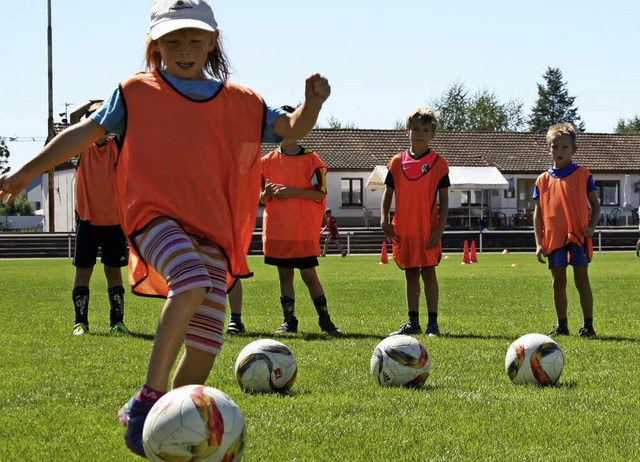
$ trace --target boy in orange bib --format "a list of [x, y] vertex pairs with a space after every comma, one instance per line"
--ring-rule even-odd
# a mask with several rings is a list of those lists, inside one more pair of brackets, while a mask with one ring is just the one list
[[596, 192], [597, 188], [589, 170], [571, 161], [577, 149], [575, 128], [569, 122], [550, 126], [546, 136], [548, 148], [553, 160], [553, 165], [548, 171], [541, 174], [536, 181], [533, 198], [536, 202], [534, 213], [534, 229], [536, 245], [536, 256], [539, 262], [545, 263], [544, 256], [548, 258], [548, 266], [552, 274], [554, 302], [559, 325], [549, 335], [569, 335], [567, 315], [568, 304], [566, 290], [567, 280], [566, 269], [569, 264], [573, 267], [575, 285], [578, 291], [584, 319], [578, 334], [583, 337], [592, 338], [597, 335], [593, 327], [593, 297], [588, 275], [588, 265], [593, 255], [592, 237], [600, 214], [600, 207]]
[[[429, 144], [435, 135], [437, 120], [434, 111], [426, 108], [418, 108], [407, 117], [406, 130], [411, 144], [410, 149], [396, 155], [390, 160], [381, 206], [381, 226], [388, 242], [392, 242], [394, 262], [405, 271], [408, 321], [390, 335], [404, 334], [408, 335], [422, 333], [419, 318], [421, 279], [424, 285], [428, 314], [427, 334], [431, 336], [439, 336], [440, 332], [437, 320], [438, 312], [439, 291], [435, 268], [440, 262], [442, 250], [441, 239], [444, 232], [448, 213], [449, 168], [445, 159], [429, 148]], [[390, 208], [395, 193], [395, 212], [392, 220], [389, 224]]]

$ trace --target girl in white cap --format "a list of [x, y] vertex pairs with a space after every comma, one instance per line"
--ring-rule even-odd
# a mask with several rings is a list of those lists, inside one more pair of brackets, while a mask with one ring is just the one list
[[129, 279], [135, 294], [167, 297], [158, 324], [144, 386], [118, 413], [127, 428], [125, 443], [135, 453], [143, 456], [142, 431], [145, 419], [154, 402], [167, 392], [170, 373], [184, 340], [185, 352], [175, 371], [171, 386], [205, 383], [222, 345], [227, 291], [236, 278], [251, 276], [246, 259], [254, 224], [260, 191], [260, 141], [279, 142], [281, 138], [301, 139], [311, 130], [330, 91], [328, 80], [315, 73], [305, 80], [305, 101], [291, 115], [266, 105], [259, 95], [248, 88], [228, 81], [229, 66], [220, 42], [217, 22], [209, 5], [203, 0], [157, 0], [153, 2], [146, 54], [147, 72], [139, 73], [122, 83], [102, 107], [89, 118], [60, 133], [26, 164], [13, 172], [0, 176], [0, 199], [12, 200], [33, 178], [81, 152], [108, 132], [121, 135], [123, 146], [116, 165], [116, 187], [123, 228], [130, 244]]

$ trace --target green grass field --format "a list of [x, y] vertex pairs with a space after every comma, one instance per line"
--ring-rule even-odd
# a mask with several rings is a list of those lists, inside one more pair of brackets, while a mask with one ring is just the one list
[[[298, 275], [296, 312], [300, 320], [299, 333], [280, 338], [296, 355], [300, 373], [289, 396], [243, 394], [236, 383], [233, 368], [237, 354], [249, 341], [269, 337], [282, 322], [276, 270], [251, 257], [255, 277], [244, 282], [245, 304], [243, 319], [250, 333], [240, 337], [228, 337], [208, 383], [230, 395], [241, 408], [248, 426], [244, 461], [640, 461], [640, 306], [638, 294], [640, 259], [626, 254], [596, 254], [589, 271], [595, 300], [595, 326], [599, 338], [590, 341], [576, 336], [582, 319], [574, 286], [569, 287], [569, 324], [573, 336], [558, 339], [567, 363], [557, 387], [512, 386], [504, 370], [504, 356], [511, 341], [528, 332], [548, 333], [555, 322], [549, 271], [530, 254], [480, 255], [478, 265], [461, 265], [459, 254], [443, 261], [438, 269], [440, 285], [440, 326], [444, 337], [418, 336], [432, 355], [432, 372], [423, 390], [385, 389], [372, 382], [368, 365], [374, 345], [406, 320], [404, 275], [394, 264], [380, 265], [377, 255], [322, 259], [319, 269], [333, 319], [346, 335], [343, 339], [330, 338], [320, 332], [314, 308]], [[116, 410], [142, 385], [162, 300], [126, 296], [126, 321], [134, 337], [111, 337], [108, 332], [108, 303], [101, 265], [97, 265], [91, 288], [90, 335], [72, 337], [73, 311], [71, 303], [72, 266], [69, 260], [35, 260], [31, 261], [0, 261], [0, 461], [112, 461], [137, 460], [125, 448]], [[427, 324], [423, 299], [421, 307], [423, 326]]]

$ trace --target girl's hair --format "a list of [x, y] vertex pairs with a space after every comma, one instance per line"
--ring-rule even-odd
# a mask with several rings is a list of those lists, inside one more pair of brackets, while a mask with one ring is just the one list
[[405, 126], [406, 130], [409, 130], [414, 120], [418, 119], [419, 120], [424, 123], [433, 125], [434, 130], [437, 129], [437, 115], [435, 111], [429, 108], [423, 107], [418, 107], [410, 113], [407, 117]]
[[577, 134], [574, 126], [570, 123], [561, 123], [550, 126], [547, 132], [546, 137], [548, 147], [552, 142], [557, 136], [565, 135], [570, 136], [573, 146], [577, 146]]
[[[228, 80], [231, 74], [229, 61], [222, 47], [222, 40], [219, 34], [217, 43], [213, 51], [209, 52], [207, 62], [204, 69], [205, 74], [224, 82]], [[162, 61], [161, 54], [157, 51], [155, 51], [153, 45], [156, 41], [152, 40], [148, 34], [145, 38], [146, 45], [145, 60], [146, 70], [149, 71], [162, 68]]]

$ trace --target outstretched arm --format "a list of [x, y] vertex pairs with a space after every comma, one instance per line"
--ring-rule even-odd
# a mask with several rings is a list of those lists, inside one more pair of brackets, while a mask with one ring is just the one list
[[276, 134], [284, 138], [300, 140], [305, 137], [314, 126], [316, 122], [322, 106], [331, 93], [331, 89], [327, 79], [319, 74], [315, 73], [305, 80], [305, 101], [293, 113], [280, 115], [273, 123], [273, 128]]
[[73, 157], [83, 151], [105, 135], [105, 128], [90, 119], [86, 119], [81, 122], [66, 129], [58, 135], [49, 143], [33, 158], [15, 171], [0, 176], [0, 201], [6, 199], [8, 203], [12, 202], [15, 198], [28, 184], [33, 178]]

